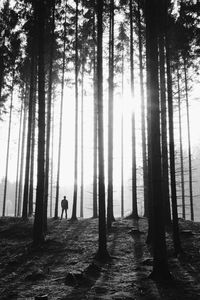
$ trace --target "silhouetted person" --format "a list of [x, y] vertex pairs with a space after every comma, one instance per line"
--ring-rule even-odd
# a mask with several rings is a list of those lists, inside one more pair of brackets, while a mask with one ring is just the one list
[[68, 199], [67, 201], [66, 196], [64, 196], [63, 200], [61, 202], [62, 211], [61, 216], [61, 221], [63, 216], [64, 210], [65, 212], [65, 217], [67, 220], [67, 215], [68, 203]]

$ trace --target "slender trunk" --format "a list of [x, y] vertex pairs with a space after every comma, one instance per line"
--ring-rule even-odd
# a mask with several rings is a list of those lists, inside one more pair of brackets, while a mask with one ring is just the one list
[[177, 75], [178, 93], [178, 107], [179, 125], [179, 139], [180, 151], [180, 155], [181, 173], [181, 183], [182, 201], [182, 216], [185, 220], [185, 191], [184, 174], [184, 170], [183, 155], [183, 151], [182, 134], [182, 126], [181, 109], [181, 105], [180, 84], [180, 76], [178, 68], [177, 69]]
[[34, 171], [35, 153], [35, 123], [36, 103], [36, 94], [34, 94], [33, 109], [33, 118], [32, 125], [31, 142], [31, 150], [30, 167], [30, 176], [29, 193], [29, 199], [28, 203], [29, 203], [28, 211], [28, 215], [30, 218], [33, 214], [33, 202], [34, 184]]
[[148, 100], [150, 107], [150, 136], [149, 140], [150, 144], [151, 176], [152, 207], [153, 219], [153, 271], [150, 276], [152, 279], [170, 279], [170, 274], [168, 268], [165, 235], [165, 229], [163, 215], [164, 213], [162, 197], [161, 163], [160, 134], [159, 88], [158, 77], [158, 43], [157, 45], [158, 37], [158, 11], [160, 3], [156, 0], [146, 1], [145, 4], [146, 17], [147, 43], [148, 47], [147, 52], [147, 76], [148, 96], [149, 96]]
[[49, 185], [49, 177], [50, 151], [50, 144], [51, 124], [51, 120], [52, 100], [52, 86], [53, 78], [52, 80], [53, 66], [54, 45], [54, 38], [55, 8], [55, 0], [52, 3], [52, 12], [51, 29], [51, 33], [50, 54], [49, 72], [48, 85], [48, 94], [47, 115], [47, 128], [46, 147], [46, 151], [45, 172], [45, 189], [44, 210], [44, 230], [47, 231], [47, 226], [48, 206]]
[[[121, 216], [123, 219], [124, 215], [124, 118], [123, 109], [122, 107], [121, 124]], [[124, 94], [124, 48], [123, 46], [122, 53], [122, 75], [121, 88], [121, 92], [122, 106], [123, 108]]]
[[188, 89], [187, 72], [186, 59], [184, 59], [184, 66], [185, 92], [187, 118], [187, 124], [188, 142], [188, 151], [189, 169], [189, 185], [190, 203], [190, 210], [191, 218], [192, 222], [194, 219], [194, 215], [193, 200], [193, 195], [192, 178], [192, 167], [191, 150], [191, 145], [190, 128], [190, 121], [189, 108], [188, 93]]
[[62, 124], [63, 108], [64, 90], [65, 69], [65, 64], [66, 56], [65, 52], [66, 48], [66, 11], [65, 13], [64, 32], [63, 43], [63, 47], [62, 66], [62, 71], [61, 90], [61, 95], [60, 114], [59, 135], [58, 155], [58, 157], [57, 174], [56, 187], [56, 194], [55, 209], [54, 218], [57, 219], [58, 217], [58, 207], [59, 195], [59, 191], [60, 185], [59, 187], [60, 181], [60, 168], [61, 154], [61, 150], [62, 132]]
[[137, 197], [137, 186], [136, 161], [136, 145], [135, 126], [135, 113], [134, 109], [135, 105], [135, 97], [134, 88], [135, 90], [134, 83], [134, 59], [133, 54], [134, 56], [133, 49], [133, 5], [132, 0], [130, 0], [129, 6], [130, 12], [130, 67], [131, 87], [131, 97], [133, 102], [132, 123], [132, 217], [136, 219], [138, 218]]
[[16, 178], [15, 195], [15, 217], [17, 216], [17, 212], [18, 198], [19, 179], [19, 169], [20, 155], [21, 143], [22, 127], [22, 119], [23, 113], [24, 97], [24, 89], [23, 87], [22, 94], [21, 104], [20, 113], [20, 118], [19, 127], [18, 142], [17, 159], [17, 165]]
[[81, 100], [81, 180], [80, 197], [80, 217], [83, 218], [83, 210], [84, 192], [84, 103], [83, 105], [84, 101], [83, 102], [84, 98], [84, 64], [83, 62], [82, 69], [82, 83]]
[[52, 102], [52, 127], [51, 134], [52, 132], [51, 141], [51, 177], [50, 194], [50, 216], [52, 219], [53, 209], [53, 173], [54, 167], [53, 169], [54, 163], [53, 159], [54, 153], [54, 102]]
[[108, 118], [108, 189], [107, 210], [107, 227], [111, 229], [111, 225], [114, 218], [113, 213], [113, 95], [114, 81], [113, 83], [114, 77], [114, 24], [114, 1], [112, 0], [110, 2], [110, 19], [109, 40], [109, 86], [108, 88], [109, 90]]
[[[17, 212], [17, 216], [21, 216], [22, 197], [23, 185], [24, 167], [24, 154], [26, 138], [25, 139], [26, 133], [26, 129], [27, 111], [26, 97], [28, 97], [25, 94], [24, 107], [24, 113], [23, 122], [22, 129], [23, 127], [22, 134], [21, 151], [20, 168], [19, 184], [18, 193], [18, 203]], [[27, 92], [28, 91], [24, 92], [27, 93]]]
[[167, 79], [168, 101], [168, 109], [169, 131], [169, 138], [170, 160], [170, 165], [171, 187], [171, 195], [172, 205], [173, 227], [173, 239], [175, 251], [175, 255], [181, 252], [181, 247], [179, 233], [178, 219], [177, 204], [176, 184], [175, 163], [174, 142], [173, 111], [173, 100], [171, 71], [170, 58], [170, 54], [169, 43], [167, 35], [166, 36], [166, 53], [167, 75]]
[[98, 215], [97, 210], [97, 116], [97, 99], [96, 101], [97, 95], [97, 87], [96, 68], [96, 33], [95, 28], [96, 30], [95, 17], [95, 12], [93, 12], [93, 60], [93, 108], [93, 218], [97, 218]]
[[99, 149], [98, 153], [99, 167], [99, 236], [98, 251], [96, 255], [96, 259], [103, 260], [108, 258], [107, 246], [106, 227], [105, 204], [105, 190], [104, 167], [104, 136], [103, 113], [103, 61], [102, 57], [103, 27], [103, 12], [104, 0], [97, 0], [97, 88], [98, 110], [98, 141]]
[[45, 26], [45, 5], [43, 0], [40, 0], [37, 4], [36, 16], [38, 16], [38, 77], [38, 149], [37, 172], [37, 181], [36, 202], [35, 217], [34, 221], [33, 234], [33, 241], [35, 245], [37, 245], [44, 242], [44, 179], [45, 171], [44, 173], [45, 151], [45, 81], [44, 58], [44, 48]]
[[27, 138], [26, 153], [25, 173], [24, 184], [23, 203], [22, 217], [24, 220], [28, 218], [28, 200], [29, 194], [28, 196], [29, 188], [29, 184], [30, 166], [31, 146], [31, 139], [33, 115], [33, 111], [34, 91], [34, 81], [35, 71], [34, 73], [35, 67], [35, 62], [36, 62], [35, 58], [35, 54], [34, 45], [35, 41], [33, 38], [32, 43], [32, 47], [33, 47], [31, 55], [31, 66], [30, 85], [29, 103], [28, 122]]
[[78, 183], [78, 62], [79, 64], [78, 59], [78, 0], [76, 0], [76, 9], [75, 34], [75, 147], [74, 152], [75, 150], [74, 161], [74, 187], [73, 202], [72, 215], [71, 219], [74, 220], [78, 219], [77, 218], [77, 203]]
[[11, 127], [12, 122], [12, 118], [13, 100], [14, 83], [14, 79], [15, 73], [13, 69], [12, 79], [11, 96], [10, 104], [9, 121], [8, 131], [7, 146], [6, 163], [5, 179], [4, 188], [3, 205], [3, 210], [2, 214], [3, 218], [5, 216], [6, 202], [7, 190], [8, 172], [9, 161], [10, 145]]
[[148, 217], [148, 172], [147, 168], [148, 168], [147, 164], [146, 135], [145, 111], [145, 104], [144, 89], [144, 85], [143, 64], [143, 59], [142, 38], [141, 17], [139, 2], [138, 0], [138, 29], [139, 49], [139, 57], [140, 77], [140, 83], [141, 103], [141, 124], [142, 144], [142, 149], [143, 169], [143, 175], [144, 195], [144, 217]]
[[165, 69], [165, 61], [164, 44], [163, 29], [160, 35], [159, 36], [159, 48], [160, 70], [160, 86], [161, 108], [161, 130], [162, 152], [162, 183], [163, 195], [165, 220], [165, 224], [168, 226], [172, 225], [171, 224], [170, 200], [169, 197], [169, 184], [168, 163], [168, 153], [167, 132], [167, 118], [166, 97], [166, 90]]

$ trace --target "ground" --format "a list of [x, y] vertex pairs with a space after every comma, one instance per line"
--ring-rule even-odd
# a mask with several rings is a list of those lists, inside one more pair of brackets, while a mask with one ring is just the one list
[[184, 252], [177, 258], [173, 256], [173, 246], [171, 233], [167, 233], [167, 239], [169, 268], [174, 280], [170, 282], [155, 282], [148, 278], [152, 270], [152, 258], [149, 249], [146, 244], [147, 220], [141, 217], [138, 222], [129, 219], [117, 220], [113, 224], [112, 230], [108, 235], [108, 251], [112, 257], [110, 261], [102, 263], [97, 262], [94, 257], [98, 247], [98, 220], [92, 219], [84, 219], [73, 222], [69, 220], [48, 220], [48, 232], [44, 246], [40, 248], [33, 248], [31, 241], [33, 220], [25, 222], [17, 218], [0, 218], [0, 299], [23, 299], [32, 300], [39, 296], [48, 296], [40, 299], [92, 299], [108, 300], [112, 299], [163, 300], [195, 300], [200, 299], [200, 223], [180, 220], [181, 239]]

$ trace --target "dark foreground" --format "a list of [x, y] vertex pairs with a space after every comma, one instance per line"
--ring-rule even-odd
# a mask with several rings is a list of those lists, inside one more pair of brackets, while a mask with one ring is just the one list
[[74, 222], [63, 220], [49, 220], [49, 231], [45, 245], [39, 249], [32, 249], [31, 244], [32, 221], [25, 223], [15, 218], [0, 218], [0, 299], [35, 299], [36, 296], [47, 295], [49, 299], [101, 299], [105, 300], [112, 299], [145, 299], [196, 300], [200, 299], [200, 223], [195, 223], [180, 220], [181, 237], [184, 253], [178, 258], [173, 257], [173, 250], [171, 238], [171, 234], [167, 234], [170, 270], [174, 278], [174, 282], [157, 283], [152, 281], [148, 277], [152, 269], [152, 259], [148, 248], [145, 243], [147, 226], [146, 220], [142, 219], [135, 223], [131, 220], [119, 220], [113, 224], [113, 228], [108, 237], [108, 249], [113, 258], [107, 263], [97, 263], [93, 258], [97, 250], [97, 243], [98, 239], [97, 232], [98, 221], [91, 219], [81, 220]]

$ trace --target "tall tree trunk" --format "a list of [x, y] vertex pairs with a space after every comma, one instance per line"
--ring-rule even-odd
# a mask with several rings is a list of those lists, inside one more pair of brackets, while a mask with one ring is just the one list
[[169, 134], [169, 138], [170, 160], [170, 165], [171, 187], [171, 193], [172, 205], [173, 227], [173, 239], [175, 251], [175, 255], [181, 252], [181, 247], [179, 233], [178, 219], [177, 204], [176, 184], [175, 165], [174, 141], [173, 112], [173, 102], [172, 81], [171, 74], [170, 55], [169, 42], [168, 37], [166, 32], [166, 55], [167, 75], [167, 79], [168, 101], [168, 106]]
[[187, 124], [188, 142], [188, 151], [189, 169], [189, 185], [190, 203], [190, 209], [191, 219], [193, 222], [194, 218], [194, 214], [193, 201], [193, 195], [192, 178], [192, 167], [191, 150], [191, 145], [190, 128], [190, 121], [189, 108], [188, 93], [188, 89], [187, 72], [186, 59], [184, 59], [184, 72], [185, 90], [186, 107], [187, 117]]
[[112, 222], [114, 218], [113, 213], [113, 95], [114, 83], [113, 85], [114, 77], [114, 1], [110, 0], [110, 12], [109, 45], [109, 85], [108, 90], [109, 88], [109, 95], [108, 100], [109, 98], [108, 111], [108, 189], [107, 210], [107, 226], [109, 230], [111, 227]]
[[14, 83], [14, 79], [15, 73], [13, 69], [12, 78], [11, 95], [10, 105], [9, 118], [8, 135], [7, 142], [7, 146], [6, 163], [5, 180], [4, 184], [4, 188], [3, 205], [3, 210], [2, 215], [4, 218], [5, 214], [6, 204], [7, 190], [8, 172], [9, 161], [10, 145], [11, 127], [12, 121], [12, 117], [13, 101]]
[[55, 0], [53, 0], [51, 6], [52, 4], [52, 13], [51, 28], [51, 32], [50, 53], [49, 71], [48, 86], [48, 94], [47, 115], [47, 127], [46, 148], [46, 155], [45, 168], [45, 189], [44, 210], [44, 230], [47, 231], [47, 226], [48, 206], [49, 186], [49, 174], [50, 154], [50, 144], [51, 124], [51, 119], [52, 99], [52, 90], [53, 78], [52, 80], [53, 66], [54, 46], [54, 41], [55, 11]]
[[26, 138], [25, 136], [26, 134], [26, 130], [27, 112], [27, 90], [25, 91], [24, 108], [24, 112], [22, 130], [22, 134], [21, 151], [20, 168], [19, 182], [18, 195], [18, 203], [17, 212], [17, 216], [21, 216], [22, 198], [23, 185], [24, 167], [24, 154]]
[[27, 138], [26, 153], [25, 174], [24, 183], [23, 204], [22, 217], [24, 220], [28, 218], [28, 201], [29, 193], [28, 195], [29, 189], [30, 167], [31, 146], [31, 142], [32, 124], [33, 118], [32, 120], [33, 115], [33, 111], [34, 91], [34, 81], [35, 71], [34, 73], [36, 60], [35, 59], [35, 51], [34, 47], [35, 41], [34, 37], [32, 37], [32, 45], [31, 62], [31, 66], [30, 85], [30, 89], [28, 109], [29, 109], [28, 116], [28, 123]]
[[14, 212], [15, 218], [17, 215], [18, 197], [19, 179], [19, 170], [20, 154], [21, 144], [22, 126], [22, 118], [23, 114], [24, 98], [24, 86], [22, 89], [21, 103], [20, 114], [19, 130], [18, 137], [18, 142], [17, 159], [17, 165], [16, 178], [15, 195], [15, 214]]
[[78, 183], [78, 68], [79, 70], [78, 63], [79, 63], [78, 60], [78, 0], [76, 0], [76, 9], [75, 28], [75, 147], [74, 152], [75, 150], [74, 161], [74, 187], [73, 202], [72, 215], [71, 219], [73, 220], [77, 220], [77, 203]]
[[96, 101], [97, 95], [97, 83], [96, 64], [96, 32], [95, 11], [94, 9], [93, 16], [93, 218], [97, 218], [98, 215], [97, 210], [97, 116], [97, 99]]
[[140, 83], [141, 103], [141, 124], [142, 144], [142, 149], [143, 169], [143, 175], [144, 195], [144, 217], [148, 217], [148, 169], [147, 163], [146, 136], [146, 132], [145, 111], [145, 104], [144, 89], [144, 85], [143, 64], [142, 34], [141, 21], [140, 5], [138, 0], [138, 29], [139, 49], [139, 57], [140, 77]]
[[32, 123], [31, 142], [31, 148], [30, 167], [30, 175], [29, 194], [29, 199], [28, 203], [29, 203], [28, 211], [28, 215], [30, 218], [33, 214], [33, 202], [34, 184], [34, 171], [35, 153], [35, 127], [36, 122], [35, 118], [36, 112], [36, 79], [35, 82], [34, 90], [33, 109]]
[[164, 42], [164, 38], [163, 34], [164, 30], [164, 23], [165, 22], [161, 21], [161, 32], [159, 35], [159, 48], [160, 70], [160, 86], [161, 108], [161, 130], [162, 152], [162, 184], [163, 194], [164, 208], [164, 212], [165, 222], [167, 226], [171, 226], [171, 219], [169, 189], [169, 184], [168, 163], [168, 153], [167, 132], [167, 119], [166, 98], [166, 89], [165, 68], [165, 59]]
[[121, 59], [122, 65], [121, 90], [122, 107], [121, 122], [121, 216], [123, 219], [124, 215], [124, 114], [123, 110], [124, 92], [124, 47], [123, 45], [122, 53], [122, 57]]
[[96, 255], [96, 259], [102, 260], [107, 259], [109, 255], [107, 249], [106, 225], [105, 206], [105, 190], [104, 167], [104, 135], [103, 112], [103, 61], [102, 57], [103, 27], [103, 12], [104, 0], [97, 0], [97, 88], [98, 110], [98, 141], [99, 149], [98, 153], [99, 167], [99, 236], [98, 251]]
[[182, 216], [185, 220], [185, 189], [184, 174], [184, 170], [183, 153], [182, 136], [182, 126], [181, 109], [181, 103], [180, 80], [180, 76], [179, 71], [177, 66], [177, 75], [178, 93], [178, 108], [179, 126], [179, 139], [180, 155], [181, 173], [181, 187], [182, 205]]
[[37, 172], [37, 181], [36, 202], [35, 217], [34, 221], [33, 234], [33, 244], [37, 245], [44, 242], [44, 179], [45, 171], [44, 173], [45, 151], [45, 81], [44, 58], [44, 48], [45, 26], [45, 7], [44, 0], [40, 0], [40, 1], [36, 3], [36, 16], [38, 24], [37, 30], [38, 32], [38, 149]]
[[168, 268], [166, 248], [165, 233], [163, 214], [162, 188], [161, 171], [161, 160], [160, 137], [160, 123], [159, 100], [158, 66], [158, 43], [157, 45], [158, 37], [158, 9], [160, 4], [158, 0], [145, 1], [146, 20], [147, 40], [148, 49], [147, 54], [147, 77], [148, 83], [147, 81], [149, 96], [148, 100], [151, 108], [150, 141], [151, 153], [151, 170], [152, 190], [153, 212], [153, 271], [151, 274], [151, 278], [156, 279], [170, 279], [170, 274]]
[[52, 132], [51, 141], [51, 177], [50, 194], [50, 216], [52, 219], [53, 209], [53, 179], [54, 163], [53, 157], [54, 155], [54, 102], [52, 102], [52, 122], [50, 123], [52, 123], [51, 127], [52, 125], [51, 134]]
[[66, 56], [65, 52], [66, 48], [66, 11], [65, 13], [64, 29], [63, 46], [62, 67], [62, 71], [61, 90], [61, 95], [60, 114], [59, 135], [58, 155], [58, 157], [57, 174], [56, 187], [56, 196], [55, 207], [54, 218], [57, 219], [58, 217], [58, 207], [59, 195], [59, 191], [60, 185], [59, 187], [60, 181], [60, 170], [61, 154], [61, 150], [62, 132], [62, 124], [63, 108], [64, 90], [65, 69], [65, 64]]
[[84, 192], [84, 63], [82, 63], [82, 82], [81, 99], [81, 179], [80, 196], [80, 217], [83, 218], [83, 210]]
[[[136, 146], [135, 125], [135, 112], [133, 108], [132, 117], [132, 212], [131, 216], [135, 219], [139, 218], [138, 217], [137, 198], [137, 183], [136, 162]], [[134, 83], [134, 59], [133, 54], [134, 56], [133, 49], [133, 0], [130, 0], [129, 4], [130, 22], [130, 67], [131, 87], [131, 96], [133, 103], [133, 107], [134, 107], [135, 107], [135, 95], [134, 88], [135, 90]]]

